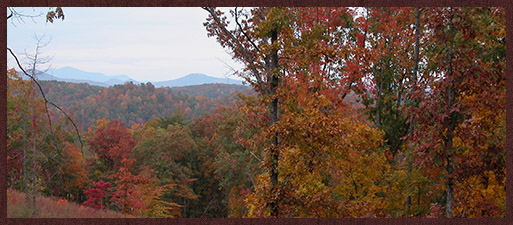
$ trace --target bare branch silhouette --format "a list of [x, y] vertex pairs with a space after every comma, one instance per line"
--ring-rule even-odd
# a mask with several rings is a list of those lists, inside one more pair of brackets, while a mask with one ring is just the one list
[[44, 100], [45, 104], [45, 108], [49, 122], [51, 131], [52, 129], [52, 125], [50, 116], [47, 105], [49, 104], [53, 106], [63, 113], [66, 117], [72, 124], [78, 137], [80, 144], [82, 153], [83, 151], [83, 143], [78, 128], [75, 123], [72, 119], [63, 109], [47, 99], [45, 94], [41, 86], [37, 80], [31, 75], [24, 70], [18, 58], [17, 57], [10, 48], [7, 48], [11, 55], [15, 60], [20, 70], [34, 82], [37, 86]]

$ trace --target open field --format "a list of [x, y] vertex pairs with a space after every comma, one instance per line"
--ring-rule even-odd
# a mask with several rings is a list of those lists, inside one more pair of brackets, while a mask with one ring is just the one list
[[34, 218], [122, 218], [126, 217], [122, 214], [107, 210], [97, 210], [89, 207], [85, 207], [75, 203], [62, 199], [58, 199], [47, 197], [38, 196], [36, 199], [36, 205], [37, 213], [32, 216], [32, 210], [27, 207], [25, 200], [25, 195], [21, 192], [11, 189], [7, 189], [7, 218], [28, 218], [26, 217]]

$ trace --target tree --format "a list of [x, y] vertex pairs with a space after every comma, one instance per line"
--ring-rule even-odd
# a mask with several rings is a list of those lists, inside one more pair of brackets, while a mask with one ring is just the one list
[[90, 151], [96, 155], [98, 161], [97, 162], [94, 169], [96, 169], [101, 173], [100, 178], [104, 179], [114, 173], [120, 168], [122, 167], [122, 161], [129, 158], [132, 154], [132, 150], [135, 146], [137, 142], [132, 139], [132, 131], [124, 126], [126, 125], [117, 121], [108, 121], [103, 119], [97, 121], [97, 125], [89, 129], [89, 130], [86, 134]]
[[132, 174], [129, 169], [135, 160], [132, 160], [124, 158], [122, 161], [123, 166], [119, 168], [119, 172], [117, 172], [110, 177], [113, 179], [117, 179], [113, 182], [116, 184], [112, 188], [112, 196], [110, 199], [111, 203], [117, 206], [120, 211], [126, 214], [133, 214], [137, 211], [145, 208], [146, 207], [144, 203], [141, 198], [142, 196], [141, 190], [138, 187], [143, 184], [149, 183], [149, 179], [148, 179], [143, 176], [137, 176]]
[[191, 136], [191, 132], [187, 124], [179, 114], [165, 118], [155, 118], [148, 122], [142, 128], [135, 130], [134, 137], [138, 144], [134, 147], [132, 158], [136, 160], [134, 163], [135, 170], [140, 171], [151, 170], [153, 176], [157, 179], [156, 186], [161, 186], [172, 185], [173, 189], [164, 189], [160, 199], [173, 204], [172, 207], [177, 208], [181, 208], [181, 212], [172, 212], [171, 216], [180, 216], [187, 217], [191, 208], [188, 204], [197, 198], [192, 186], [195, 180], [193, 171], [197, 153], [196, 144]]
[[[500, 53], [504, 43], [500, 34], [503, 24], [499, 18], [489, 16], [502, 14], [501, 9], [485, 8], [466, 9], [462, 8], [438, 8], [429, 10], [430, 17], [426, 19], [426, 23], [433, 35], [429, 37], [429, 41], [426, 53], [428, 60], [426, 71], [417, 83], [416, 96], [419, 100], [419, 106], [413, 109], [413, 119], [418, 121], [418, 127], [414, 132], [413, 138], [416, 139], [417, 148], [415, 152], [418, 160], [418, 164], [431, 168], [444, 168], [436, 171], [430, 176], [443, 176], [443, 182], [445, 186], [445, 211], [447, 217], [453, 217], [454, 193], [454, 186], [457, 180], [468, 176], [467, 172], [473, 171], [464, 168], [466, 160], [471, 160], [467, 152], [470, 148], [477, 152], [487, 151], [489, 149], [462, 146], [458, 143], [482, 143], [487, 139], [479, 138], [481, 128], [470, 126], [475, 117], [475, 113], [482, 112], [493, 109], [503, 113], [504, 105], [500, 103], [504, 96], [504, 84], [505, 76], [503, 64], [498, 62], [503, 60], [504, 55]], [[492, 41], [488, 35], [480, 31], [487, 26], [496, 33]], [[499, 63], [492, 68], [490, 60]], [[494, 58], [487, 57], [490, 52], [494, 52]], [[486, 45], [494, 41], [495, 46]]]
[[[243, 72], [237, 74], [254, 87], [256, 91], [260, 94], [268, 105], [270, 120], [269, 122], [271, 126], [278, 121], [279, 102], [277, 97], [275, 96], [282, 72], [280, 71], [279, 58], [280, 45], [279, 36], [282, 27], [287, 26], [287, 16], [278, 8], [255, 8], [249, 11], [240, 11], [236, 8], [231, 12], [237, 25], [235, 29], [229, 30], [227, 22], [223, 12], [214, 8], [208, 7], [202, 8], [209, 12], [209, 16], [204, 24], [208, 32], [208, 36], [215, 36], [220, 44], [230, 50], [234, 59], [243, 62], [246, 66]], [[278, 134], [274, 134], [270, 141], [270, 145], [268, 149], [268, 159], [270, 162], [268, 169], [270, 176], [270, 183], [272, 189], [278, 184], [278, 172], [279, 150], [277, 147], [279, 143], [279, 139]], [[273, 217], [278, 216], [279, 212], [277, 207], [276, 200], [272, 200], [269, 204]]]
[[[198, 148], [203, 150], [199, 152], [198, 159], [200, 161], [198, 175], [198, 190], [199, 199], [203, 199], [207, 203], [201, 216], [204, 217], [215, 217], [226, 214], [230, 217], [242, 217], [247, 215], [244, 199], [254, 184], [254, 177], [259, 171], [259, 163], [261, 163], [261, 145], [255, 145], [249, 144], [255, 141], [259, 141], [259, 128], [262, 124], [266, 124], [266, 121], [258, 121], [262, 118], [254, 118], [250, 121], [248, 117], [250, 112], [246, 112], [243, 110], [249, 110], [251, 103], [249, 99], [243, 100], [246, 96], [238, 95], [242, 98], [235, 106], [229, 107], [219, 107], [214, 113], [203, 116], [198, 119], [191, 124], [191, 129], [198, 145]], [[260, 116], [264, 115], [264, 109], [260, 107]], [[251, 123], [260, 124], [253, 127]]]
[[[14, 52], [8, 47], [7, 49], [10, 54], [15, 60], [18, 67], [23, 73], [25, 75], [29, 77], [32, 82], [37, 86], [40, 93], [44, 101], [45, 110], [48, 118], [48, 122], [50, 127], [50, 131], [52, 131], [52, 123], [48, 109], [48, 104], [52, 105], [64, 115], [74, 127], [82, 149], [82, 142], [80, 134], [76, 125], [72, 118], [59, 106], [52, 102], [47, 99], [45, 94], [42, 89], [38, 81], [34, 76], [39, 63], [44, 63], [48, 62], [48, 58], [41, 60], [37, 60], [40, 53], [38, 50], [42, 47], [41, 40], [36, 37], [37, 41], [38, 41], [35, 53], [32, 57], [28, 58], [33, 60], [28, 64], [32, 66], [31, 70], [31, 74], [26, 71], [22, 65], [20, 61]], [[11, 7], [7, 7], [10, 13], [7, 17], [7, 20], [12, 19], [17, 19], [18, 22], [23, 22], [23, 18], [33, 18], [41, 16], [41, 14], [37, 15], [24, 14]], [[60, 19], [64, 20], [64, 15], [63, 11], [61, 7], [56, 7], [54, 11], [51, 7], [46, 16], [46, 21], [53, 23], [53, 19]]]
[[359, 94], [359, 96], [368, 110], [369, 117], [378, 128], [382, 129], [385, 133], [384, 139], [390, 155], [389, 159], [392, 163], [396, 155], [401, 149], [403, 144], [403, 137], [406, 136], [409, 126], [405, 115], [402, 110], [405, 104], [405, 97], [408, 88], [414, 80], [415, 69], [417, 64], [411, 60], [415, 55], [416, 51], [413, 49], [419, 45], [413, 44], [415, 36], [411, 26], [414, 22], [413, 10], [410, 8], [370, 8], [366, 11], [368, 18], [365, 22], [368, 27], [366, 48], [364, 57], [369, 59], [366, 66], [371, 70], [368, 76], [370, 87], [367, 91]]
[[[36, 76], [37, 75], [36, 70], [39, 65], [46, 63], [49, 59], [41, 59], [39, 49], [44, 46], [39, 38], [36, 37], [37, 41], [37, 45], [35, 53], [32, 55], [26, 55], [30, 62], [30, 73], [22, 66], [18, 58], [10, 48], [6, 48], [10, 54], [15, 60], [19, 69], [23, 72], [24, 75], [28, 76], [31, 80], [38, 88], [43, 99], [44, 107], [48, 120], [50, 134], [53, 132], [51, 117], [47, 105], [50, 104], [61, 111], [74, 126], [80, 143], [82, 144], [79, 132], [73, 120], [57, 105], [47, 99], [38, 82]], [[32, 190], [32, 202], [31, 206], [34, 214], [38, 212], [35, 209], [36, 194], [37, 190], [36, 183], [36, 137], [35, 133], [36, 129], [36, 123], [37, 117], [35, 113], [32, 113], [33, 140], [32, 141], [32, 168], [31, 172]], [[27, 15], [19, 12], [13, 8], [8, 8], [9, 14], [6, 20], [15, 19], [22, 22], [25, 17], [34, 18], [40, 15]], [[64, 19], [64, 16], [62, 8], [58, 7], [54, 10], [50, 9], [47, 14], [46, 20], [53, 23], [53, 19]], [[26, 168], [27, 164], [27, 150], [24, 146], [24, 154], [23, 173], [27, 172]], [[25, 187], [27, 206], [29, 201], [29, 194], [27, 189]], [[35, 87], [32, 93], [26, 93], [29, 95], [35, 96], [36, 91]], [[24, 184], [27, 185], [26, 176], [25, 174], [25, 180]], [[35, 107], [33, 102], [33, 112], [35, 112]], [[26, 125], [24, 122], [24, 129], [26, 129]]]
[[[20, 78], [15, 70], [8, 70], [8, 77], [7, 114], [8, 124], [7, 128], [8, 136], [8, 141], [7, 150], [8, 156], [7, 161], [9, 165], [9, 186], [24, 191], [26, 195], [27, 204], [33, 208], [35, 195], [34, 188], [43, 193], [59, 195], [61, 185], [64, 167], [64, 152], [65, 146], [74, 145], [74, 139], [69, 128], [62, 117], [56, 119], [53, 128], [53, 132], [48, 132], [49, 128], [45, 118], [44, 100], [34, 94], [34, 88], [30, 81], [27, 81]], [[35, 183], [36, 179], [40, 181]]]
[[104, 209], [104, 202], [106, 198], [108, 188], [110, 187], [111, 183], [100, 180], [101, 181], [95, 182], [93, 182], [93, 187], [95, 188], [90, 187], [88, 190], [84, 190], [84, 194], [88, 196], [88, 198], [83, 204], [83, 205], [97, 208], [98, 209]]
[[73, 200], [78, 200], [81, 192], [89, 182], [87, 177], [88, 173], [85, 166], [85, 157], [78, 147], [73, 145], [67, 145], [63, 153], [63, 160], [62, 171], [60, 171], [60, 176], [62, 180], [61, 188], [63, 193], [69, 194]]

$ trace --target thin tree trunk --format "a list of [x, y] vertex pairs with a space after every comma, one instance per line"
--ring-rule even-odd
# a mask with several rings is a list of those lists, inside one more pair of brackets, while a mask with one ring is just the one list
[[420, 10], [417, 6], [416, 11], [416, 21], [415, 28], [416, 26], [415, 35], [415, 40], [414, 59], [413, 78], [414, 82], [416, 82], [417, 81], [418, 71], [419, 54], [420, 48]]
[[381, 126], [381, 92], [383, 87], [383, 82], [381, 79], [377, 84], [377, 90], [376, 107], [376, 125], [379, 129]]
[[29, 106], [28, 97], [26, 103], [26, 107], [23, 112], [23, 162], [22, 166], [23, 176], [23, 186], [25, 194], [25, 200], [26, 206], [30, 206], [29, 183], [28, 185], [28, 167], [27, 169], [28, 156], [27, 143], [28, 145], [27, 138], [27, 130], [26, 126], [27, 120], [27, 110]]
[[35, 215], [37, 214], [36, 205], [36, 191], [37, 193], [36, 186], [36, 173], [35, 169], [36, 165], [36, 143], [35, 126], [34, 129], [33, 142], [32, 161], [32, 169], [31, 173], [32, 189], [32, 201], [33, 215]]
[[[279, 81], [278, 75], [276, 70], [278, 67], [278, 49], [273, 49], [271, 54], [271, 58], [270, 73], [271, 73], [269, 85], [269, 93], [272, 99], [269, 105], [270, 117], [270, 124], [271, 126], [278, 121], [278, 110], [279, 112], [278, 100], [275, 94]], [[278, 174], [277, 167], [278, 169], [279, 151], [278, 146], [279, 142], [279, 138], [277, 132], [271, 140], [271, 159], [272, 161], [271, 165], [270, 176], [271, 192], [275, 194], [275, 189], [278, 183]], [[272, 217], [278, 217], [279, 213], [278, 204], [276, 199], [272, 199], [270, 203]], [[278, 34], [277, 30], [271, 30], [271, 39], [272, 45], [276, 43]]]
[[[453, 198], [453, 180], [452, 178], [453, 166], [451, 161], [452, 159], [453, 143], [454, 133], [457, 123], [457, 112], [452, 112], [449, 117], [449, 122], [447, 129], [447, 134], [445, 142], [446, 159], [446, 163], [447, 181], [446, 185], [447, 189], [446, 206], [446, 213], [448, 218], [452, 218], [452, 207], [454, 199]], [[455, 104], [455, 92], [453, 87], [452, 80], [448, 92], [449, 103], [448, 110]], [[452, 77], [452, 63], [449, 63], [449, 67], [450, 75], [448, 75]]]
[[[452, 208], [454, 200], [454, 194], [453, 187], [454, 183], [452, 175], [454, 169], [452, 163], [453, 140], [454, 136], [454, 131], [456, 127], [457, 123], [457, 112], [452, 112], [450, 115], [448, 128], [447, 129], [447, 136], [445, 145], [446, 157], [446, 165], [445, 169], [447, 174], [446, 186], [447, 190], [446, 201], [446, 214], [447, 218], [452, 218]], [[449, 90], [449, 97], [454, 103], [454, 89], [451, 87]]]
[[[453, 46], [452, 41], [449, 41], [447, 48], [448, 50], [448, 55], [447, 59], [448, 63], [448, 69], [447, 73], [449, 80], [449, 86], [447, 92], [448, 103], [446, 111], [450, 113], [449, 118], [447, 126], [447, 134], [445, 142], [446, 162], [446, 167], [445, 167], [447, 174], [446, 186], [447, 190], [446, 201], [446, 214], [447, 218], [452, 218], [453, 194], [453, 177], [452, 179], [453, 166], [451, 161], [452, 159], [453, 143], [454, 131], [457, 125], [458, 112], [454, 111], [452, 113], [452, 108], [456, 103], [456, 94], [454, 86], [454, 78], [452, 62], [453, 56]], [[451, 23], [449, 29], [451, 33], [452, 33], [452, 25]], [[450, 34], [451, 38], [453, 38], [452, 34]], [[452, 9], [451, 12], [452, 15]]]
[[[418, 74], [419, 52], [420, 50], [420, 10], [418, 6], [416, 9], [416, 17], [415, 32], [415, 36], [414, 61], [412, 77], [413, 82], [412, 89], [414, 93], [417, 84]], [[410, 121], [409, 126], [409, 135], [411, 136], [413, 133], [414, 125], [414, 121]], [[407, 205], [408, 211], [410, 211], [411, 201], [411, 196], [407, 196]], [[418, 200], [418, 204], [420, 204], [420, 188], [419, 186]], [[412, 168], [408, 167], [408, 172], [411, 173], [411, 169]]]
[[[413, 80], [412, 91], [413, 93], [416, 89], [416, 88], [418, 77], [418, 67], [419, 61], [420, 41], [420, 10], [417, 6], [416, 11], [416, 23], [415, 28], [416, 26], [415, 35], [415, 40], [414, 57], [414, 61], [412, 79]], [[412, 120], [409, 125], [409, 134], [412, 135], [414, 122]]]
[[[32, 127], [33, 131], [32, 138], [33, 136], [32, 157], [31, 173], [32, 191], [32, 205], [33, 213], [34, 217], [37, 213], [36, 204], [36, 195], [37, 191], [36, 184], [36, 140], [37, 132], [35, 118], [36, 114], [35, 93], [35, 89], [33, 89], [32, 94]], [[35, 77], [35, 73], [34, 68], [32, 73], [33, 77]]]

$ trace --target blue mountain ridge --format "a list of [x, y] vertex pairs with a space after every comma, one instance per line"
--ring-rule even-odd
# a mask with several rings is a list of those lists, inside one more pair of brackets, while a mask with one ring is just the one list
[[211, 77], [203, 74], [193, 73], [177, 79], [171, 80], [166, 81], [156, 82], [153, 84], [157, 87], [178, 87], [182, 86], [199, 85], [203, 84], [216, 83], [233, 84], [242, 85], [242, 81], [226, 78], [221, 78]]
[[[143, 83], [135, 80], [126, 75], [121, 75], [109, 76], [102, 73], [94, 72], [87, 72], [69, 66], [56, 69], [50, 70], [45, 73], [38, 75], [37, 79], [44, 80], [54, 80], [75, 83], [87, 83], [91, 85], [107, 87], [119, 84], [123, 84], [126, 82], [132, 82], [136, 84]], [[206, 84], [215, 83], [232, 84], [243, 85], [242, 81], [226, 78], [217, 78], [198, 73], [192, 73], [177, 79], [164, 81], [149, 81], [156, 87], [180, 87], [185, 86]]]

